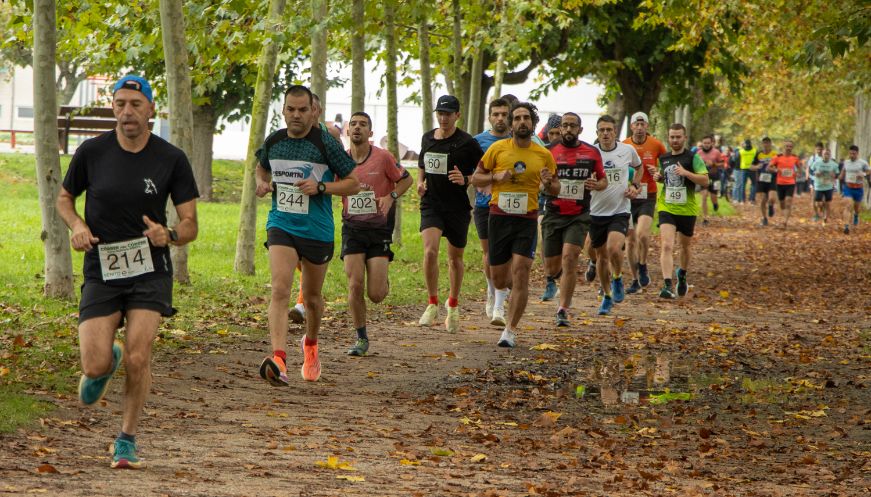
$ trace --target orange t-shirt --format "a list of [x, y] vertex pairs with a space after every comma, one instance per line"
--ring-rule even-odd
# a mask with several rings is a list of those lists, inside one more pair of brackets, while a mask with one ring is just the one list
[[647, 184], [648, 199], [655, 198], [652, 194], [657, 192], [657, 184], [647, 170], [647, 166], [653, 166], [658, 168], [658, 158], [662, 155], [666, 154], [667, 150], [661, 141], [650, 135], [648, 135], [645, 141], [641, 144], [637, 144], [633, 141], [631, 135], [622, 142], [633, 146], [641, 159], [642, 163], [641, 172], [641, 181]]
[[780, 154], [771, 159], [768, 168], [770, 170], [776, 170], [777, 174], [776, 184], [781, 185], [792, 185], [796, 184], [796, 169], [799, 163], [799, 157], [794, 155], [787, 156]]

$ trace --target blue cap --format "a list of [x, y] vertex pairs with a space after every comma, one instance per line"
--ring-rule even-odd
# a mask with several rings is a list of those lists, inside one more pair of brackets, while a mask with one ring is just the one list
[[113, 94], [121, 89], [128, 89], [138, 91], [142, 93], [146, 97], [149, 102], [153, 102], [153, 98], [152, 89], [147, 80], [142, 77], [134, 75], [126, 75], [117, 81], [113, 89]]

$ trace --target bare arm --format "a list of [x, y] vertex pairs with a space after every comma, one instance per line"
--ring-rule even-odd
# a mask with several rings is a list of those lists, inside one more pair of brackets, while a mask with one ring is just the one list
[[56, 209], [61, 217], [72, 232], [71, 237], [71, 244], [74, 249], [78, 251], [87, 251], [93, 248], [99, 242], [98, 238], [94, 237], [86, 223], [77, 213], [75, 207], [75, 197], [64, 188], [61, 187], [56, 204]]
[[273, 191], [271, 173], [263, 168], [259, 163], [255, 170], [256, 194], [258, 197], [262, 197]]
[[477, 187], [484, 187], [494, 184], [493, 173], [486, 170], [479, 164], [472, 176], [472, 184]]

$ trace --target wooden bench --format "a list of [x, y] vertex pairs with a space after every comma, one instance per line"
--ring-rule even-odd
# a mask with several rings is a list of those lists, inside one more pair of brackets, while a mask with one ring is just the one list
[[[115, 128], [117, 123], [112, 108], [94, 107], [61, 106], [57, 120], [59, 141], [62, 145], [63, 154], [68, 154], [70, 134], [85, 135], [98, 135]], [[153, 119], [148, 124], [149, 130], [153, 129]]]

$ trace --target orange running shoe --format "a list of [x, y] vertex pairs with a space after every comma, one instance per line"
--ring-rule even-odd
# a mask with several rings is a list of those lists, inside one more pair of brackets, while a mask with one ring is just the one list
[[307, 381], [317, 381], [321, 374], [321, 365], [318, 356], [318, 344], [306, 345], [305, 340], [305, 335], [303, 335], [301, 342], [304, 358], [304, 362], [301, 371], [302, 377]]
[[259, 372], [261, 377], [274, 386], [287, 386], [289, 382], [287, 375], [286, 363], [278, 356], [266, 357], [261, 364]]

